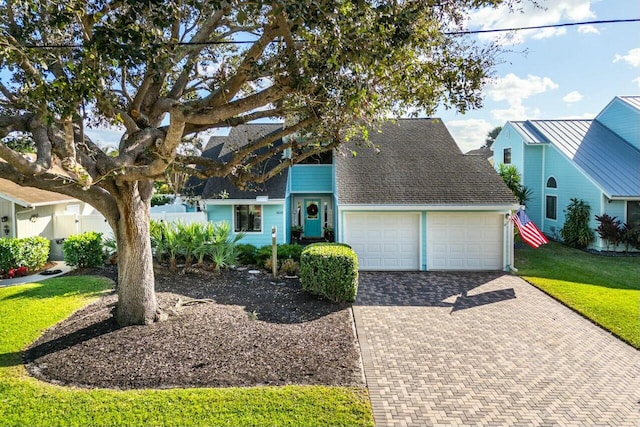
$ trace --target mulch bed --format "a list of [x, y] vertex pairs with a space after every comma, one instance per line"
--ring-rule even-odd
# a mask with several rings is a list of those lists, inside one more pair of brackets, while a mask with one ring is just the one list
[[[336, 305], [304, 293], [297, 279], [273, 279], [266, 273], [252, 275], [246, 271], [231, 270], [220, 274], [192, 269], [185, 273], [171, 273], [160, 267], [156, 272], [156, 289], [160, 307], [170, 315], [168, 320], [147, 326], [117, 327], [110, 316], [117, 296], [109, 295], [82, 309], [44, 333], [25, 353], [26, 369], [37, 378], [61, 385], [123, 389], [193, 387], [219, 387], [299, 384], [314, 385], [361, 386], [363, 382], [359, 353], [349, 304]], [[74, 274], [101, 274], [113, 278], [118, 277], [115, 268], [80, 271]], [[206, 301], [185, 305], [181, 303], [195, 299]]]

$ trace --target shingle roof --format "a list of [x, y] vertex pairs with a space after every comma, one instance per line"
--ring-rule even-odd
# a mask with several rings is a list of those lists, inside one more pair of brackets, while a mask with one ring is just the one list
[[402, 119], [394, 123], [389, 122], [383, 125], [380, 133], [370, 132], [370, 141], [380, 147], [380, 152], [365, 148], [355, 148], [351, 142], [348, 146], [358, 152], [356, 156], [336, 156], [336, 167], [338, 200], [340, 204], [411, 205], [512, 205], [516, 203], [513, 195], [489, 163], [483, 157], [463, 155], [440, 119]]
[[0, 197], [7, 199], [26, 207], [50, 205], [58, 203], [75, 201], [77, 200], [69, 196], [51, 192], [31, 187], [24, 187], [5, 179], [0, 178]]
[[602, 188], [603, 192], [609, 197], [640, 197], [640, 151], [625, 141], [606, 127], [596, 120], [532, 120], [525, 122], [511, 122], [514, 124], [521, 123], [515, 127], [520, 129], [524, 127], [531, 128], [541, 137], [541, 141], [533, 141], [549, 143], [556, 147], [562, 154], [575, 163], [577, 167]]
[[[220, 193], [227, 193], [229, 199], [254, 199], [258, 196], [268, 196], [273, 199], [280, 199], [285, 197], [288, 174], [288, 170], [286, 170], [262, 184], [256, 184], [246, 191], [240, 191], [228, 178], [210, 178], [205, 181], [193, 179], [189, 180], [187, 186], [192, 194], [199, 195], [204, 199], [220, 198]], [[266, 135], [281, 128], [281, 124], [248, 124], [232, 128], [228, 136], [212, 136], [202, 156], [204, 157], [228, 161], [235, 150], [262, 136]], [[271, 158], [261, 165], [265, 171], [269, 170], [279, 162], [280, 158]], [[258, 149], [258, 153], [265, 152]], [[275, 144], [282, 143], [278, 140]]]

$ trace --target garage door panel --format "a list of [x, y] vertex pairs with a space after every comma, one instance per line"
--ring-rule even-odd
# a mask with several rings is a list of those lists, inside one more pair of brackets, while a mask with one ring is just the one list
[[465, 212], [430, 212], [427, 216], [427, 263], [428, 269], [435, 270], [496, 270], [502, 268], [503, 238], [503, 215], [498, 213]]
[[419, 223], [420, 215], [415, 213], [398, 212], [390, 213], [351, 213], [345, 213], [344, 236], [344, 241], [351, 246], [358, 255], [360, 269], [365, 270], [418, 270], [420, 246], [419, 235]]

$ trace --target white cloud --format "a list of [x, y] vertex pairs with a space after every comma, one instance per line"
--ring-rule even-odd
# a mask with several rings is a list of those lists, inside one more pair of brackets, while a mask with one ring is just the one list
[[578, 32], [582, 34], [600, 34], [600, 32], [595, 26], [591, 25], [583, 25], [578, 27]]
[[532, 38], [535, 39], [540, 39], [549, 38], [566, 34], [566, 29], [564, 28], [544, 28], [546, 29], [542, 29], [537, 32], [533, 34]]
[[510, 73], [505, 76], [498, 79], [489, 86], [487, 93], [494, 101], [499, 101], [506, 100], [511, 104], [521, 103], [521, 101], [534, 95], [546, 92], [546, 91], [558, 88], [557, 84], [547, 77], [541, 77], [533, 75], [528, 75], [526, 79], [521, 78], [512, 73]]
[[540, 110], [531, 111], [522, 102], [532, 96], [559, 88], [557, 84], [547, 77], [541, 77], [532, 75], [528, 75], [526, 79], [521, 78], [512, 73], [498, 79], [486, 89], [486, 93], [488, 97], [495, 101], [506, 101], [510, 107], [506, 109], [495, 109], [491, 110], [493, 117], [503, 123], [510, 120], [520, 120], [529, 119], [540, 115]]
[[572, 91], [563, 97], [562, 100], [566, 103], [575, 103], [580, 101], [583, 99], [583, 95], [580, 92], [576, 91]]
[[[482, 8], [470, 16], [469, 24], [470, 28], [490, 29], [507, 28], [516, 28], [557, 24], [562, 22], [575, 21], [594, 18], [595, 14], [591, 9], [591, 0], [540, 0], [537, 7], [533, 2], [526, 2], [521, 6], [520, 10], [512, 11], [506, 6], [501, 6], [497, 8]], [[561, 35], [565, 33], [564, 29], [552, 29], [518, 31], [512, 38], [505, 39], [503, 33], [478, 35], [482, 39], [498, 40], [504, 44], [520, 44], [528, 37], [542, 38]]]
[[637, 78], [633, 79], [632, 82], [637, 84], [640, 90], [640, 77]]
[[628, 51], [627, 55], [622, 55], [616, 54], [613, 61], [615, 63], [621, 61], [625, 62], [633, 67], [640, 67], [640, 48], [635, 48]]
[[448, 129], [461, 150], [461, 151], [465, 153], [471, 150], [479, 148], [484, 145], [487, 134], [496, 127], [484, 119], [469, 119], [467, 120], [459, 120], [447, 121], [445, 124]]

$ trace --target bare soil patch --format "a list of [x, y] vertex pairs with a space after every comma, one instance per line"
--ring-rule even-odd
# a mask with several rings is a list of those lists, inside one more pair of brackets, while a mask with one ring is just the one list
[[[298, 280], [285, 279], [273, 280], [265, 272], [255, 276], [246, 271], [231, 270], [220, 274], [193, 269], [186, 273], [173, 274], [161, 268], [156, 273], [156, 288], [160, 305], [169, 316], [168, 320], [151, 325], [117, 328], [110, 315], [117, 298], [114, 293], [79, 311], [47, 331], [25, 352], [25, 362], [30, 373], [43, 380], [63, 385], [124, 389], [188, 387], [218, 387], [298, 384], [303, 385], [363, 385], [358, 347], [349, 304], [336, 305], [304, 293]], [[103, 274], [114, 279], [114, 268], [80, 272]], [[193, 300], [205, 300], [200, 302], [186, 303]]]

